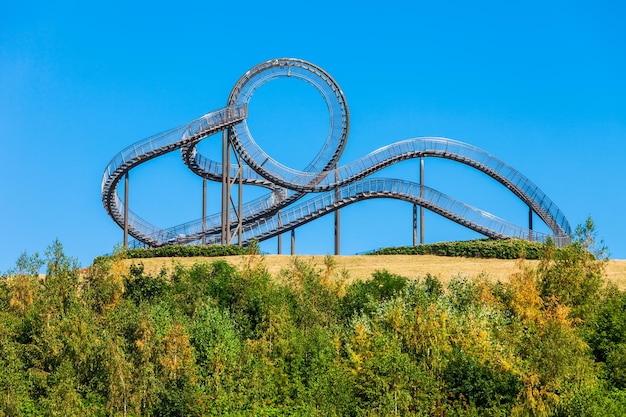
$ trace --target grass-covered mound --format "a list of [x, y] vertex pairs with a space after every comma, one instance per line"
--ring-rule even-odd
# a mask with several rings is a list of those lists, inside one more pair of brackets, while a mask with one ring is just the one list
[[[500, 259], [518, 259], [522, 258], [534, 260], [541, 258], [545, 246], [541, 243], [515, 239], [478, 239], [466, 241], [441, 242], [415, 246], [403, 246], [383, 248], [365, 254], [370, 255], [433, 255], [455, 257], [493, 258]], [[166, 257], [170, 258], [181, 257], [212, 257], [241, 255], [258, 253], [258, 245], [254, 244], [244, 247], [236, 245], [216, 245], [200, 246], [170, 245], [157, 248], [138, 248], [120, 251], [115, 256], [127, 259], [140, 259]], [[101, 258], [97, 258], [94, 262], [99, 262]]]

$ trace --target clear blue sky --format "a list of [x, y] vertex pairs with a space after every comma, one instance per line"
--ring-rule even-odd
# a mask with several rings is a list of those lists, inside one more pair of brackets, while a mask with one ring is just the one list
[[[626, 168], [626, 5], [621, 1], [437, 2], [257, 2], [151, 1], [139, 6], [131, 2], [60, 2], [5, 2], [0, 8], [0, 272], [10, 268], [22, 251], [42, 253], [56, 237], [84, 266], [122, 241], [122, 232], [105, 213], [100, 197], [101, 174], [112, 156], [131, 143], [186, 122], [224, 105], [233, 84], [252, 66], [275, 57], [295, 57], [311, 61], [329, 72], [344, 90], [351, 114], [351, 131], [342, 164], [392, 142], [418, 136], [442, 136], [467, 142], [491, 152], [528, 176], [554, 200], [575, 227], [591, 215], [613, 258], [626, 260]], [[260, 143], [281, 162], [295, 167], [306, 164], [321, 146], [327, 120], [321, 97], [298, 81], [280, 80], [259, 89], [250, 106], [250, 127]], [[185, 169], [177, 152], [131, 171], [131, 209], [156, 225], [166, 227], [201, 217], [201, 180]], [[412, 209], [409, 203], [378, 200], [350, 206], [342, 211], [342, 254], [352, 254], [383, 246], [412, 244]], [[427, 159], [424, 183], [452, 196], [524, 226], [528, 215], [523, 205], [489, 178], [448, 161]], [[333, 252], [332, 217], [308, 224], [296, 232], [298, 254]], [[426, 242], [465, 239], [478, 236], [429, 212], [426, 217]], [[417, 180], [418, 163], [410, 160], [377, 175]], [[219, 187], [211, 184], [210, 212], [219, 209]], [[203, 143], [202, 150], [217, 156], [215, 143]], [[262, 249], [275, 252], [276, 242], [271, 240]], [[259, 195], [254, 189], [244, 196]]]

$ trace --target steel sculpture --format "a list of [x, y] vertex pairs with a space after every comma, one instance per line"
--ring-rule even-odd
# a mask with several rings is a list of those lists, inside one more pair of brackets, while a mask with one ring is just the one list
[[[355, 202], [373, 198], [392, 198], [406, 201], [422, 208], [430, 210], [466, 227], [492, 238], [516, 238], [543, 242], [549, 236], [532, 230], [532, 212], [536, 214], [552, 232], [551, 238], [560, 246], [570, 242], [571, 228], [565, 216], [543, 191], [521, 173], [494, 156], [474, 146], [450, 139], [433, 137], [409, 139], [388, 145], [345, 165], [337, 164], [347, 143], [349, 131], [349, 111], [343, 92], [329, 74], [315, 65], [299, 59], [282, 58], [267, 61], [246, 72], [234, 86], [225, 108], [213, 111], [184, 125], [137, 142], [115, 155], [104, 171], [101, 190], [105, 210], [122, 229], [136, 239], [130, 246], [156, 247], [171, 244], [247, 243], [253, 240], [260, 241], [291, 231], [293, 244], [295, 228]], [[298, 170], [282, 165], [265, 152], [255, 141], [247, 125], [248, 103], [256, 90], [272, 80], [284, 77], [298, 78], [313, 86], [325, 100], [330, 116], [329, 132], [322, 148], [304, 170]], [[201, 219], [164, 229], [154, 226], [129, 210], [127, 195], [122, 201], [117, 191], [120, 180], [125, 179], [125, 196], [128, 188], [128, 172], [138, 165], [177, 149], [181, 150], [183, 161], [191, 170], [205, 180], [222, 182], [222, 212], [207, 217], [204, 213]], [[529, 207], [529, 228], [519, 226], [458, 201], [418, 182], [397, 179], [371, 178], [371, 174], [400, 161], [426, 157], [444, 158], [468, 165], [490, 176], [508, 189]], [[197, 143], [217, 133], [222, 133], [222, 162], [211, 160], [197, 151]], [[242, 189], [245, 184], [268, 188], [268, 194], [246, 203], [242, 202]], [[335, 251], [339, 251], [338, 220], [337, 216]], [[297, 201], [314, 192], [314, 197]], [[206, 199], [206, 185], [203, 181], [203, 194]], [[237, 196], [231, 191], [236, 184]]]

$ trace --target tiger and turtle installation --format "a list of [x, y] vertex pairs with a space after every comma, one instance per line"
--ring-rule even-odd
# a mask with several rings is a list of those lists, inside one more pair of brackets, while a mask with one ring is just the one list
[[[158, 247], [166, 245], [247, 244], [254, 241], [259, 242], [292, 231], [304, 224], [331, 213], [335, 213], [335, 254], [339, 254], [339, 210], [347, 205], [374, 198], [388, 198], [406, 201], [417, 207], [431, 211], [490, 238], [514, 238], [535, 241], [551, 239], [560, 247], [571, 241], [571, 228], [564, 214], [541, 189], [521, 173], [486, 151], [459, 141], [438, 137], [425, 137], [403, 140], [383, 147], [347, 164], [340, 165], [339, 161], [347, 143], [350, 127], [349, 109], [342, 90], [332, 77], [320, 67], [300, 59], [281, 58], [266, 61], [247, 71], [233, 87], [225, 107], [211, 112], [184, 125], [134, 143], [115, 155], [104, 170], [101, 189], [104, 209], [124, 231], [124, 247]], [[330, 122], [327, 136], [321, 149], [303, 170], [295, 169], [282, 165], [259, 146], [251, 133], [247, 123], [248, 105], [254, 93], [262, 86], [274, 80], [289, 77], [304, 81], [320, 93], [328, 109]], [[194, 173], [204, 179], [203, 216], [197, 220], [166, 228], [156, 227], [128, 208], [129, 172], [139, 165], [175, 150], [180, 150], [183, 163]], [[467, 165], [486, 174], [503, 185], [529, 208], [529, 226], [523, 227], [466, 204], [424, 185], [422, 178], [416, 182], [405, 179], [372, 177], [377, 172], [400, 161], [419, 158], [423, 167], [423, 158], [443, 158]], [[221, 212], [206, 216], [206, 180], [221, 183]], [[197, 146], [202, 140], [222, 140], [221, 162], [211, 159], [198, 151]], [[243, 201], [243, 187], [250, 185], [264, 187], [268, 193], [249, 201]], [[533, 213], [545, 223], [551, 233], [542, 233], [532, 229]]]

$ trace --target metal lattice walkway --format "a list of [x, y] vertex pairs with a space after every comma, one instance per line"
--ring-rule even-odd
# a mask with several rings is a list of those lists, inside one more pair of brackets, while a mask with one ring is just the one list
[[[121, 228], [128, 227], [128, 233], [136, 239], [135, 245], [160, 246], [169, 244], [222, 243], [223, 213], [164, 229], [151, 224], [126, 208], [116, 189], [121, 180], [133, 167], [180, 148], [183, 161], [195, 174], [212, 181], [222, 181], [225, 175], [231, 178], [239, 177], [242, 185], [254, 185], [268, 188], [269, 194], [241, 205], [240, 212], [231, 207], [230, 217], [241, 219], [242, 244], [254, 240], [261, 241], [283, 233], [353, 203], [373, 198], [393, 198], [419, 205], [486, 236], [497, 238], [513, 237], [522, 239], [544, 241], [547, 235], [518, 226], [417, 183], [399, 179], [370, 178], [373, 174], [388, 166], [408, 159], [429, 157], [449, 159], [469, 166], [486, 174], [500, 183], [527, 205], [550, 229], [557, 244], [562, 245], [570, 241], [571, 229], [566, 217], [542, 190], [522, 174], [491, 154], [466, 143], [444, 138], [419, 138], [400, 141], [381, 148], [345, 165], [339, 166], [338, 161], [346, 144], [349, 130], [349, 116], [346, 102], [342, 92], [332, 78], [320, 68], [301, 60], [283, 58], [265, 62], [247, 72], [234, 87], [226, 107], [207, 114], [185, 125], [137, 142], [118, 153], [105, 168], [102, 181], [102, 199], [106, 211]], [[330, 115], [330, 127], [324, 146], [309, 165], [302, 171], [285, 167], [270, 157], [257, 145], [247, 127], [247, 105], [255, 90], [267, 82], [280, 77], [292, 77], [301, 79], [315, 87], [326, 101]], [[242, 165], [227, 165], [207, 158], [197, 151], [196, 144], [220, 131], [226, 133], [228, 142], [242, 161]], [[301, 198], [314, 192], [315, 196], [297, 204]]]

